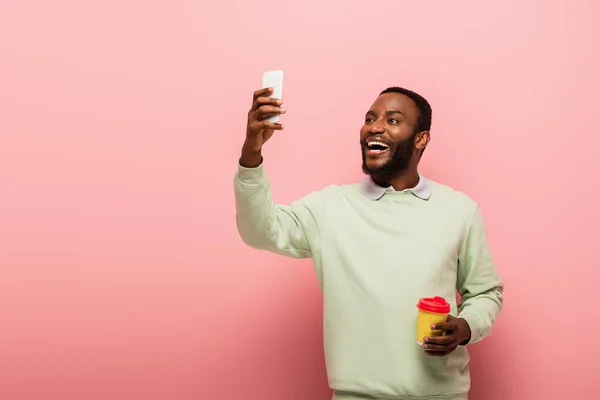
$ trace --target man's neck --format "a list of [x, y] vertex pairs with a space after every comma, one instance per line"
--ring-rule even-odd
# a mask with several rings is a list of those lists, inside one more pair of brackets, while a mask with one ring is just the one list
[[381, 186], [386, 187], [391, 186], [397, 191], [401, 191], [407, 189], [414, 188], [419, 182], [419, 174], [417, 168], [410, 168], [405, 171], [390, 179], [384, 179], [374, 176], [372, 177], [375, 182]]

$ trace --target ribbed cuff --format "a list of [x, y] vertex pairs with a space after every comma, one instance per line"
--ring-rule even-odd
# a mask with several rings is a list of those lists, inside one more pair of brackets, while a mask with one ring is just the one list
[[471, 333], [471, 338], [467, 344], [477, 343], [481, 339], [480, 337], [482, 329], [482, 325], [478, 317], [473, 314], [466, 313], [464, 314], [460, 314], [458, 318], [462, 318], [468, 323]]
[[257, 167], [253, 168], [247, 168], [242, 166], [238, 163], [237, 175], [237, 179], [241, 184], [251, 186], [257, 186], [261, 185], [265, 182], [266, 178], [266, 174], [263, 167], [263, 164], [261, 164]]

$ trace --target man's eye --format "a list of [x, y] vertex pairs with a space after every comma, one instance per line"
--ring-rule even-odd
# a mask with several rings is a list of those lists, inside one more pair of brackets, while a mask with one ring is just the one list
[[366, 118], [365, 122], [368, 123], [369, 123], [373, 122], [373, 118], [369, 117], [367, 118]]
[[388, 122], [392, 124], [397, 124], [399, 121], [395, 119], [390, 119]]

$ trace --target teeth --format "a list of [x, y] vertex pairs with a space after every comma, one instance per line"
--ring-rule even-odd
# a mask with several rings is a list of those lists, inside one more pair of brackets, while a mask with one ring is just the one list
[[369, 142], [368, 145], [369, 148], [374, 148], [372, 147], [378, 145], [386, 148], [386, 150], [389, 146], [383, 142], [373, 141], [374, 142]]

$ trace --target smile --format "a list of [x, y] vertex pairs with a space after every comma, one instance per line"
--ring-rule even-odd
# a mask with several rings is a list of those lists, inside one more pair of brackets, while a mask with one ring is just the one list
[[389, 150], [389, 145], [379, 141], [371, 141], [367, 143], [367, 152], [365, 153], [372, 155], [379, 155]]

